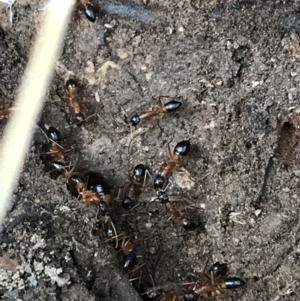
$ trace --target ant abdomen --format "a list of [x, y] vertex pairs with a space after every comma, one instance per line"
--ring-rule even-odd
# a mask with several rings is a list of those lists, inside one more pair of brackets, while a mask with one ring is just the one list
[[130, 252], [124, 256], [124, 269], [127, 269], [135, 265], [136, 263], [137, 257], [135, 252], [133, 251]]
[[227, 277], [229, 278], [225, 279], [224, 283], [226, 287], [226, 289], [235, 289], [240, 287], [244, 285], [245, 285], [245, 281], [243, 279], [236, 277]]
[[132, 199], [130, 197], [126, 196], [125, 196], [122, 201], [122, 206], [127, 209], [131, 209], [130, 208], [132, 205]]
[[188, 140], [184, 140], [180, 142], [175, 146], [174, 150], [174, 154], [181, 156], [185, 156], [189, 153], [190, 149], [190, 142]]
[[84, 13], [88, 20], [92, 22], [95, 22], [96, 18], [96, 15], [94, 7], [91, 3], [87, 3], [84, 7]]
[[60, 137], [60, 132], [55, 128], [51, 126], [50, 126], [47, 132], [47, 134], [48, 138], [52, 140], [57, 143], [60, 143], [61, 138]]
[[199, 297], [199, 294], [197, 293], [193, 290], [188, 290], [190, 291], [185, 292], [184, 297], [184, 301], [197, 301]]
[[181, 107], [182, 103], [178, 101], [173, 100], [168, 102], [164, 105], [164, 107], [166, 111], [166, 112], [170, 113], [175, 111]]

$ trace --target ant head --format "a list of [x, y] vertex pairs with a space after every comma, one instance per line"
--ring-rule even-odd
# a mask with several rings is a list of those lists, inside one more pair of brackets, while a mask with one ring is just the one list
[[99, 204], [99, 210], [102, 216], [105, 216], [107, 213], [107, 206], [106, 202], [105, 202], [101, 200]]
[[165, 178], [164, 177], [160, 175], [156, 175], [155, 179], [154, 180], [154, 189], [162, 189], [164, 185], [165, 181]]
[[192, 290], [188, 290], [190, 291], [185, 292], [184, 297], [184, 301], [197, 301], [198, 297], [199, 299], [199, 294]]
[[57, 143], [61, 142], [60, 141], [60, 132], [55, 128], [51, 126], [50, 126], [47, 132], [47, 134], [48, 138], [52, 140]]
[[145, 176], [146, 171], [146, 167], [142, 164], [138, 164], [140, 165], [136, 165], [133, 170], [133, 173], [135, 177], [141, 177]]
[[159, 190], [157, 193], [158, 200], [159, 200], [161, 204], [165, 205], [169, 202], [169, 198], [166, 192], [162, 190]]
[[137, 257], [135, 252], [133, 251], [130, 252], [126, 255], [124, 257], [124, 269], [126, 270], [136, 264]]
[[84, 6], [84, 13], [88, 20], [92, 22], [95, 22], [96, 18], [96, 15], [95, 10], [92, 4], [88, 3]]
[[194, 230], [198, 227], [197, 226], [194, 222], [192, 222], [186, 219], [184, 220], [182, 225], [185, 230], [190, 231]]
[[214, 263], [211, 267], [209, 271], [210, 272], [215, 276], [223, 276], [228, 272], [228, 268], [226, 264], [222, 264], [219, 262], [215, 262], [217, 263]]
[[76, 93], [78, 89], [78, 87], [77, 82], [73, 79], [69, 79], [66, 83], [65, 87], [68, 93]]
[[188, 140], [184, 140], [180, 142], [175, 146], [174, 150], [174, 154], [181, 156], [185, 156], [189, 153], [190, 149], [190, 142]]
[[129, 197], [127, 196], [126, 195], [122, 201], [122, 206], [127, 209], [129, 209], [131, 207], [132, 203], [132, 199]]
[[76, 113], [74, 117], [74, 120], [78, 127], [81, 127], [84, 123], [85, 119], [84, 115], [80, 112], [81, 113]]
[[130, 120], [132, 126], [135, 126], [141, 121], [139, 116], [140, 115], [136, 114], [132, 116]]
[[106, 224], [105, 222], [105, 232], [108, 237], [112, 236], [112, 237], [116, 235], [113, 227], [111, 222], [107, 222]]

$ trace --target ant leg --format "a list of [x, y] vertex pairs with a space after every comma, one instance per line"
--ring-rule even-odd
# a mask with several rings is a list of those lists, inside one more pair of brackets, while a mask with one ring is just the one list
[[149, 177], [152, 181], [152, 177], [149, 171], [148, 170], [149, 169], [146, 169], [143, 185], [143, 189], [145, 185], [147, 180], [147, 176], [149, 176]]
[[151, 110], [153, 111], [157, 111], [158, 107], [160, 109], [162, 104], [161, 103], [159, 97], [158, 100], [154, 97], [152, 95], [151, 100]]
[[168, 149], [170, 158], [173, 158], [173, 155], [170, 148], [170, 144], [171, 144], [174, 138], [175, 133], [173, 133], [173, 136], [171, 140], [168, 144]]

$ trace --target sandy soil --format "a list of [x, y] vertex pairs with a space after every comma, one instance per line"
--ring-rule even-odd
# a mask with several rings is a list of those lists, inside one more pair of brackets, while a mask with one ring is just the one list
[[[279, 301], [300, 300], [299, 281], [299, 193], [299, 117], [300, 50], [298, 1], [212, 1], [150, 0], [145, 7], [142, 0], [133, 1], [131, 6], [125, 1], [120, 11], [116, 3], [104, 1], [93, 2], [98, 11], [98, 20], [91, 24], [81, 12], [74, 13], [39, 124], [55, 126], [61, 132], [63, 145], [72, 163], [76, 162], [79, 170], [93, 170], [101, 173], [111, 187], [114, 198], [109, 209], [118, 230], [135, 236], [140, 263], [144, 263], [157, 285], [196, 281], [201, 274], [206, 262], [228, 262], [230, 274], [244, 278], [248, 284], [240, 290], [225, 292], [218, 300], [265, 301]], [[106, 242], [101, 222], [96, 219], [96, 207], [89, 206], [69, 193], [64, 179], [48, 172], [43, 157], [45, 137], [41, 131], [37, 130], [17, 188], [12, 198], [13, 204], [0, 235], [0, 294], [4, 300], [125, 300], [140, 300], [122, 267], [122, 255]], [[167, 156], [167, 145], [173, 138], [172, 147], [180, 140], [190, 139], [192, 150], [185, 163], [185, 172], [174, 173], [169, 191], [171, 200], [181, 200], [189, 203], [191, 208], [187, 211], [199, 225], [196, 231], [187, 232], [171, 223], [160, 203], [150, 202], [155, 196], [151, 179], [147, 182], [138, 207], [129, 211], [123, 209], [118, 195], [134, 166], [139, 163], [147, 164], [153, 176], [163, 156]], [[43, 5], [37, 1], [18, 0], [13, 9], [14, 19], [11, 26], [4, 4], [0, 8], [0, 98], [3, 106], [14, 101], [30, 51], [43, 14], [38, 9]], [[124, 116], [150, 107], [151, 96], [167, 95], [180, 99], [184, 104], [179, 111], [160, 120], [160, 126], [140, 126], [131, 133]], [[64, 82], [74, 76], [80, 84], [80, 93], [85, 116], [91, 116], [80, 129], [74, 123], [64, 90]], [[0, 131], [4, 130], [7, 121], [1, 120]], [[95, 92], [101, 100], [96, 101]]]

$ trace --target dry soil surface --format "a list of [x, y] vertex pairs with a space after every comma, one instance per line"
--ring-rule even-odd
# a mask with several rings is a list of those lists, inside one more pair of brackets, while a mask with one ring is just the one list
[[[147, 4], [140, 0], [123, 3], [92, 0], [98, 14], [96, 23], [89, 22], [80, 10], [75, 9], [38, 125], [52, 125], [59, 130], [70, 161], [80, 170], [101, 172], [111, 187], [114, 198], [110, 205], [110, 213], [117, 229], [133, 236], [137, 244], [138, 263], [144, 263], [158, 286], [199, 280], [206, 262], [228, 262], [230, 274], [246, 279], [246, 286], [236, 291], [224, 291], [218, 300], [267, 301], [300, 300], [299, 177], [299, 141], [300, 48], [299, 1], [267, 0], [206, 0], [149, 0]], [[122, 255], [106, 242], [101, 220], [96, 217], [96, 208], [71, 195], [62, 176], [56, 177], [45, 167], [45, 135], [37, 129], [0, 236], [0, 294], [3, 300], [80, 300], [129, 301], [140, 300], [122, 267]], [[9, 14], [2, 3], [0, 18], [0, 99], [3, 106], [13, 103], [37, 32], [44, 15], [39, 9], [46, 4], [35, 0], [18, 0], [13, 7], [13, 24], [9, 23]], [[192, 148], [182, 170], [175, 172], [168, 189], [171, 201], [178, 200], [189, 204], [186, 211], [198, 225], [197, 230], [188, 232], [170, 221], [163, 206], [156, 202], [151, 178], [147, 181], [138, 206], [127, 212], [121, 205], [122, 188], [135, 164], [148, 164], [151, 176], [155, 175], [162, 157], [166, 157], [169, 141], [172, 148], [179, 140], [190, 139]], [[179, 111], [161, 118], [158, 124], [140, 126], [131, 130], [125, 119], [135, 112], [149, 108], [151, 97], [161, 95], [175, 97], [184, 103]], [[80, 85], [80, 96], [85, 116], [89, 117], [83, 127], [75, 126], [64, 90], [64, 82], [71, 77], [76, 78]], [[2, 119], [0, 126], [1, 134], [8, 122]]]

